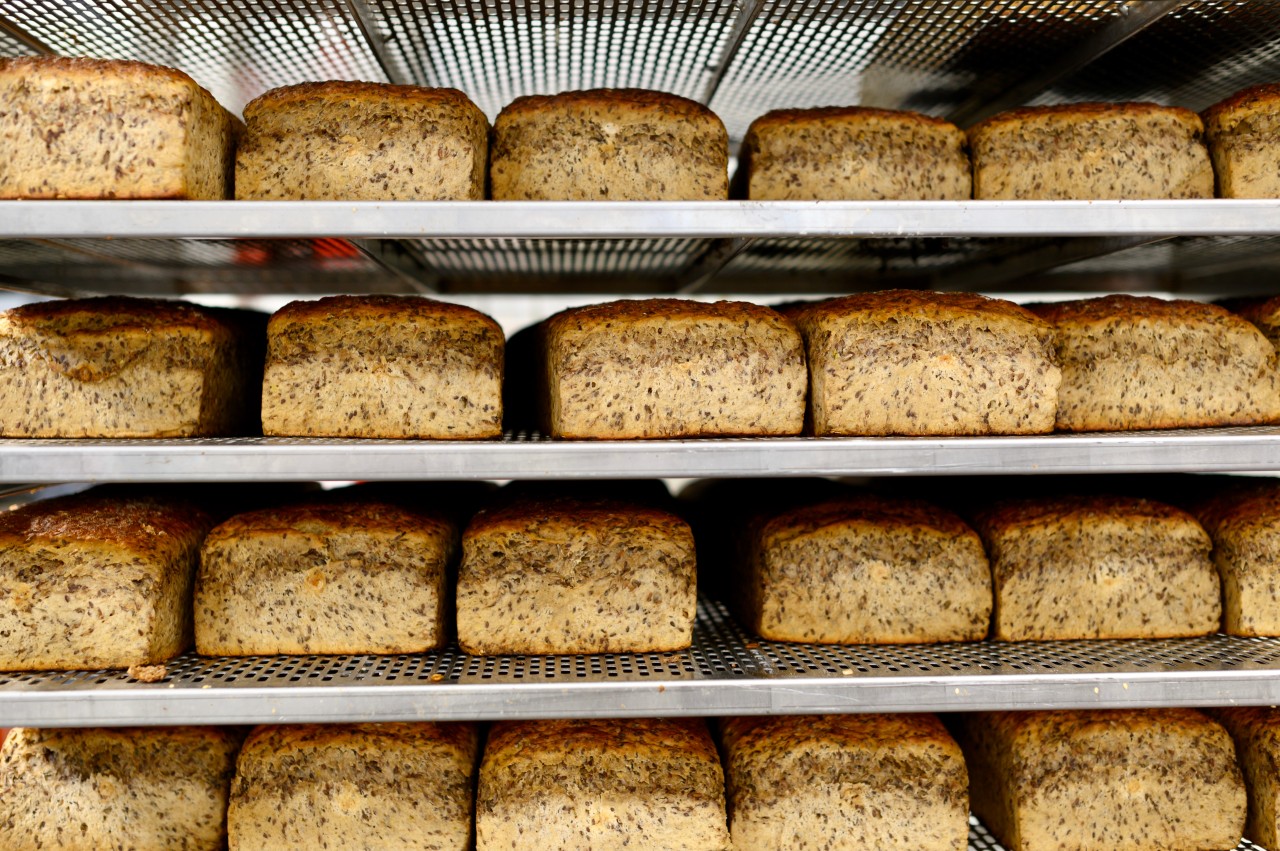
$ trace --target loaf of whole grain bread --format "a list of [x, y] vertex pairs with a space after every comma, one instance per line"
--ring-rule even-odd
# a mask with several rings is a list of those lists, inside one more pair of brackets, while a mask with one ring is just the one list
[[501, 388], [504, 358], [504, 332], [491, 318], [470, 308], [422, 298], [375, 295], [327, 297], [314, 301], [294, 301], [275, 313], [268, 323], [267, 356], [262, 395], [262, 426], [267, 435], [390, 438], [490, 438], [502, 434]]
[[690, 646], [696, 610], [696, 557], [692, 533], [685, 522], [669, 512], [634, 503], [559, 497], [551, 498], [519, 498], [477, 514], [464, 533], [456, 596], [458, 641], [465, 652], [483, 654], [524, 654], [643, 652], [681, 649]]
[[620, 720], [569, 720], [498, 722], [491, 729], [480, 769], [476, 811], [476, 851], [504, 851], [530, 848], [577, 851], [727, 851], [731, 845], [726, 824], [724, 778], [718, 753], [703, 721], [694, 717]]
[[803, 428], [807, 379], [802, 338], [792, 322], [769, 308], [742, 302], [703, 303], [676, 298], [619, 301], [562, 311], [543, 322], [540, 340], [542, 427], [552, 437], [618, 439], [737, 435], [795, 435]]
[[928, 851], [964, 851], [968, 846], [968, 783], [964, 761], [959, 747], [936, 717], [928, 714], [745, 717], [724, 719], [720, 724], [726, 779], [731, 838], [734, 851], [771, 851], [782, 847], [834, 851], [910, 847]]
[[1015, 109], [989, 118], [968, 129], [973, 165], [973, 198], [987, 200], [1064, 200], [1213, 198], [1214, 178], [1199, 116], [1189, 110], [1146, 103], [1079, 103]]
[[804, 338], [810, 374], [810, 420], [815, 435], [942, 435], [1046, 433], [1053, 430], [1061, 374], [1056, 361], [1052, 326], [1012, 302], [966, 293], [895, 290], [860, 294], [787, 306], [783, 311], [795, 321]]
[[1054, 325], [1063, 379], [1058, 394], [1057, 429], [1068, 431], [1123, 430], [1269, 423], [1280, 419], [1280, 369], [1275, 348], [1255, 326], [1221, 307], [1197, 302], [1111, 294], [1105, 297], [1035, 305], [1030, 308]]
[[489, 127], [485, 116], [462, 92], [452, 89], [376, 83], [331, 81], [274, 88], [245, 106], [246, 132], [236, 152], [236, 198], [254, 200], [483, 200]]
[[494, 200], [722, 200], [728, 197], [728, 135], [720, 118], [699, 103], [676, 95], [638, 89], [601, 89], [522, 97], [505, 107], [495, 120], [490, 168], [491, 193]]
[[458, 547], [458, 528], [444, 516], [380, 501], [357, 499], [300, 504], [239, 514], [213, 529], [203, 544], [194, 595], [195, 642], [198, 653], [212, 655], [417, 653], [442, 646], [448, 640], [452, 618], [452, 571]]
[[970, 713], [957, 716], [957, 735], [969, 771], [971, 808], [1009, 851], [1080, 851], [1084, 849], [1123, 848], [1132, 851], [1165, 851], [1169, 849], [1231, 849], [1238, 844], [1245, 822], [1247, 796], [1228, 732], [1207, 716], [1190, 708], [1035, 712]]
[[1258, 296], [1254, 297], [1231, 298], [1220, 301], [1220, 305], [1247, 320], [1261, 331], [1274, 346], [1280, 347], [1280, 296]]
[[467, 851], [471, 846], [474, 777], [480, 735], [471, 724], [381, 723], [377, 724], [277, 725], [256, 728], [245, 742], [239, 758], [227, 816], [228, 851], [296, 851], [300, 849], [342, 848], [351, 851], [398, 849], [418, 851]]
[[192, 589], [201, 541], [212, 523], [204, 511], [172, 500], [139, 496], [97, 496], [92, 493], [33, 502], [0, 515], [0, 670], [64, 670], [121, 668], [165, 662], [189, 647], [192, 635]]
[[1263, 84], [1249, 87], [1210, 107], [1202, 113], [1208, 146], [1217, 180], [1218, 196], [1224, 198], [1280, 198], [1280, 143], [1276, 134], [1280, 129], [1280, 84]]
[[827, 108], [775, 110], [753, 121], [743, 141], [739, 167], [746, 176], [746, 196], [753, 200], [968, 200], [971, 196], [971, 174], [965, 134], [950, 122], [918, 113], [858, 107], [831, 107]]
[[71, 199], [222, 199], [231, 195], [234, 141], [241, 125], [206, 90], [181, 71], [134, 61], [42, 56], [0, 58], [0, 198]]
[[1062, 496], [1003, 501], [979, 508], [974, 514], [975, 527], [982, 536], [991, 564], [994, 594], [993, 637], [1002, 641], [1110, 638], [1154, 638], [1205, 635], [1217, 631], [1221, 614], [1220, 581], [1210, 556], [1210, 538], [1192, 516], [1171, 506], [1149, 500], [1114, 496]]
[[1254, 707], [1235, 706], [1209, 710], [1212, 717], [1225, 727], [1232, 737], [1238, 763], [1242, 771], [1248, 795], [1248, 813], [1243, 836], [1259, 846], [1267, 848], [1280, 847], [1280, 773], [1280, 716], [1275, 707]]
[[1226, 488], [1212, 495], [1193, 501], [1190, 507], [1213, 541], [1213, 558], [1220, 575], [1223, 591], [1223, 630], [1232, 635], [1261, 636], [1280, 635], [1280, 490], [1274, 482], [1260, 481]]
[[232, 728], [196, 727], [155, 727], [103, 729], [13, 729], [0, 751], [0, 843], [6, 851], [102, 851], [109, 848], [136, 851], [222, 851], [226, 846], [226, 807], [241, 736]]
[[184, 437], [256, 432], [258, 390], [262, 372], [263, 324], [261, 316], [249, 311], [210, 309], [182, 302], [120, 297], [104, 297], [31, 303], [0, 313], [0, 434], [10, 437]]
[[758, 516], [747, 524], [745, 562], [734, 574], [732, 593], [740, 618], [754, 632], [770, 640], [850, 644], [876, 644], [979, 640], [987, 636], [992, 605], [990, 569], [979, 536], [953, 513], [920, 501], [861, 494]]

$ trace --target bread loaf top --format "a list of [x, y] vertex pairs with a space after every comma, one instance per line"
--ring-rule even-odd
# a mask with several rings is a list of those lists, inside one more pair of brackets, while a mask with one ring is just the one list
[[265, 759], [266, 763], [290, 762], [292, 768], [303, 768], [296, 761], [297, 754], [309, 751], [339, 748], [349, 753], [378, 758], [403, 749], [434, 748], [449, 752], [459, 773], [470, 776], [478, 750], [478, 733], [474, 725], [464, 723], [388, 722], [381, 723], [268, 725], [255, 728], [246, 741], [243, 751]]
[[272, 112], [304, 106], [347, 108], [353, 100], [371, 103], [394, 103], [406, 108], [434, 108], [442, 110], [454, 110], [487, 126], [487, 120], [481, 110], [462, 92], [456, 89], [350, 81], [326, 81], [305, 83], [276, 88], [266, 92], [249, 102], [244, 109], [245, 120], [251, 123]]
[[123, 296], [98, 297], [54, 300], [23, 305], [6, 311], [2, 316], [12, 325], [46, 335], [59, 335], [103, 333], [120, 334], [135, 331], [151, 332], [158, 328], [166, 330], [182, 329], [200, 332], [211, 332], [227, 327], [219, 311], [184, 302]]
[[1211, 135], [1233, 132], [1239, 125], [1260, 114], [1270, 116], [1274, 115], [1280, 107], [1280, 84], [1271, 83], [1256, 85], [1240, 90], [1229, 97], [1205, 109], [1201, 114], [1207, 132]]
[[1191, 321], [1208, 322], [1239, 327], [1248, 327], [1246, 322], [1222, 307], [1195, 301], [1115, 294], [1102, 297], [1030, 305], [1028, 309], [1057, 326], [1070, 325], [1078, 326], [1108, 322], [1132, 322], [1140, 320], [1149, 320], [1179, 323]]
[[525, 117], [541, 117], [549, 112], [570, 111], [585, 109], [604, 109], [620, 119], [651, 120], [655, 116], [682, 121], [704, 121], [716, 124], [727, 141], [727, 132], [718, 116], [707, 107], [695, 101], [675, 94], [635, 88], [603, 88], [589, 90], [569, 91], [554, 95], [532, 95], [519, 97], [502, 109], [495, 121], [495, 125]]
[[34, 502], [0, 516], [0, 549], [36, 544], [95, 543], [124, 547], [144, 557], [165, 555], [175, 539], [189, 539], [203, 534], [211, 524], [209, 515], [192, 505], [147, 497], [95, 496], [90, 493]]
[[1131, 523], [1166, 521], [1183, 525], [1208, 548], [1210, 542], [1207, 534], [1190, 514], [1167, 504], [1140, 498], [1104, 495], [1069, 495], [1065, 496], [1004, 501], [980, 508], [974, 512], [974, 520], [988, 538], [1040, 526], [1081, 527], [1108, 520]]
[[[373, 348], [387, 339], [379, 336], [379, 327], [391, 323], [416, 323], [421, 329], [430, 328], [454, 334], [460, 346], [470, 340], [500, 342], [504, 339], [501, 327], [490, 317], [469, 307], [413, 296], [371, 295], [353, 296], [345, 295], [290, 302], [272, 315], [268, 323], [269, 353], [271, 361], [328, 355], [336, 348]], [[366, 337], [354, 341], [352, 334], [367, 333]]]
[[862, 314], [877, 321], [907, 319], [936, 321], [975, 318], [986, 320], [1002, 319], [1031, 324], [1046, 334], [1052, 333], [1049, 325], [1034, 313], [1009, 301], [971, 293], [904, 290], [886, 290], [855, 294], [790, 306], [783, 312], [808, 322], [845, 317], [851, 314]]
[[971, 143], [975, 145], [984, 144], [994, 137], [1022, 131], [1042, 132], [1045, 127], [1078, 127], [1141, 117], [1166, 117], [1176, 126], [1182, 127], [1189, 136], [1198, 136], [1204, 132], [1204, 125], [1199, 115], [1188, 109], [1147, 102], [1123, 102], [1119, 103], [1076, 103], [1047, 106], [1022, 107], [997, 114], [969, 128], [968, 133]]
[[492, 327], [500, 332], [500, 326], [487, 315], [466, 306], [415, 296], [379, 295], [340, 295], [311, 300], [301, 300], [288, 303], [271, 316], [270, 327], [274, 330], [284, 324], [322, 320], [366, 320], [425, 319], [435, 321], [471, 321]]
[[878, 125], [888, 132], [898, 128], [926, 128], [935, 129], [945, 134], [964, 138], [964, 132], [947, 120], [912, 111], [885, 109], [861, 106], [830, 106], [799, 109], [780, 109], [771, 111], [755, 119], [748, 128], [747, 137], [765, 130], [779, 129], [789, 131], [807, 123], [857, 123], [861, 125], [874, 127]]
[[938, 742], [960, 759], [959, 749], [937, 717], [929, 714], [890, 714], [821, 715], [813, 716], [746, 716], [726, 718], [720, 722], [725, 740], [733, 739], [735, 757], [763, 771], [773, 762], [814, 743], [830, 743], [844, 748], [868, 751], [893, 748], [910, 741]]
[[1194, 512], [1208, 532], [1215, 538], [1275, 530], [1280, 519], [1280, 488], [1258, 485], [1233, 487], [1196, 503], [1193, 507]]
[[107, 59], [67, 56], [23, 56], [19, 57], [0, 58], [0, 76], [13, 74], [28, 76], [43, 75], [60, 86], [72, 81], [81, 80], [95, 82], [107, 77], [133, 81], [140, 86], [158, 81], [171, 82], [193, 87], [213, 101], [213, 95], [184, 72], [170, 67], [130, 60]]
[[767, 323], [783, 329], [792, 329], [790, 321], [771, 308], [746, 302], [733, 301], [701, 302], [687, 299], [665, 298], [627, 299], [569, 309], [556, 314], [547, 319], [544, 327], [549, 336], [563, 331], [611, 328], [615, 324], [642, 322], [665, 322], [673, 320], [722, 320], [729, 323]]
[[351, 500], [343, 502], [314, 502], [247, 512], [229, 518], [211, 531], [207, 539], [210, 544], [231, 541], [250, 535], [270, 534], [288, 531], [311, 535], [322, 535], [351, 530], [400, 534], [446, 534], [453, 527], [446, 520], [433, 514], [383, 502], [367, 502]]
[[1258, 328], [1275, 344], [1280, 343], [1280, 296], [1274, 297], [1248, 297], [1224, 300], [1221, 306], [1242, 317]]
[[545, 524], [571, 525], [575, 527], [633, 529], [647, 525], [660, 534], [689, 536], [688, 525], [674, 514], [638, 504], [607, 500], [591, 500], [560, 496], [555, 497], [514, 499], [504, 504], [482, 510], [473, 518], [467, 529], [468, 537], [481, 534], [521, 532]]
[[953, 513], [922, 501], [874, 496], [867, 494], [857, 494], [826, 502], [795, 508], [777, 515], [764, 522], [760, 529], [760, 539], [768, 546], [782, 545], [790, 540], [810, 534], [826, 526], [836, 524], [847, 526], [928, 529], [949, 537], [976, 537], [976, 533]]

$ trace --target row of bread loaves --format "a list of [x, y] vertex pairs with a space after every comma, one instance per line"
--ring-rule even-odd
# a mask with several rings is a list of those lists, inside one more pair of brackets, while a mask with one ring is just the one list
[[497, 438], [505, 427], [538, 427], [554, 438], [610, 439], [799, 435], [979, 435], [1259, 424], [1280, 421], [1280, 366], [1270, 334], [1280, 299], [1241, 303], [1242, 316], [1212, 304], [1119, 295], [1025, 307], [973, 294], [898, 290], [860, 294], [772, 308], [741, 302], [704, 302], [676, 299], [625, 300], [565, 310], [506, 341], [498, 323], [471, 308], [417, 297], [341, 296], [289, 303], [269, 319], [264, 337], [260, 314], [120, 297], [35, 303], [0, 313], [0, 434], [12, 437], [169, 437], [253, 433], [281, 436], [457, 439]]
[[235, 733], [207, 728], [112, 730], [17, 730], [0, 753], [0, 818], [8, 851], [85, 851], [126, 845], [135, 851], [271, 851], [339, 846], [350, 851], [468, 851], [473, 833], [475, 851], [549, 847], [569, 851], [767, 851], [780, 848], [844, 851], [907, 845], [927, 851], [963, 851], [967, 846], [970, 806], [1010, 851], [1072, 851], [1116, 847], [1139, 851], [1198, 851], [1234, 848], [1243, 834], [1271, 848], [1276, 837], [1275, 760], [1280, 717], [1276, 710], [1220, 709], [1221, 724], [1195, 709], [978, 713], [954, 719], [955, 737], [932, 715], [846, 715], [724, 719], [719, 722], [720, 753], [701, 719], [559, 720], [495, 723], [480, 756], [479, 732], [473, 725], [420, 723], [258, 727], [241, 746]]

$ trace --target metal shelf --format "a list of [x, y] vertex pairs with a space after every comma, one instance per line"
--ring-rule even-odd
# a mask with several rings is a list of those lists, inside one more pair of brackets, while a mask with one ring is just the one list
[[387, 480], [426, 479], [584, 479], [601, 478], [1031, 474], [1111, 472], [1227, 472], [1280, 470], [1280, 426], [1093, 434], [989, 437], [736, 438], [640, 441], [555, 441], [523, 434], [492, 441], [429, 441], [349, 439], [233, 438], [130, 440], [54, 440], [0, 439], [0, 483], [244, 481]]
[[0, 726], [101, 726], [529, 718], [779, 714], [1280, 704], [1280, 639], [1247, 639], [1222, 636], [1178, 640], [1003, 643], [835, 647], [756, 641], [741, 631], [719, 603], [701, 603], [692, 649], [678, 652], [626, 655], [477, 657], [455, 649], [409, 656], [202, 658], [189, 654], [170, 664], [165, 681], [139, 684], [122, 672], [0, 674]]

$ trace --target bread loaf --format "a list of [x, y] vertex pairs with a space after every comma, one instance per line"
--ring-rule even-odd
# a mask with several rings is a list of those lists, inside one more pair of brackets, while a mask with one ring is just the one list
[[1235, 706], [1211, 710], [1212, 717], [1225, 727], [1232, 737], [1238, 763], [1242, 771], [1248, 795], [1248, 813], [1243, 836], [1259, 846], [1267, 848], [1280, 847], [1280, 782], [1277, 770], [1280, 765], [1280, 717], [1274, 707], [1252, 707]]
[[97, 497], [91, 493], [34, 502], [0, 515], [0, 670], [68, 670], [119, 668], [165, 662], [189, 647], [192, 634], [192, 588], [201, 539], [212, 524], [202, 511], [179, 503], [143, 497]]
[[1150, 500], [1106, 496], [1062, 496], [1000, 502], [975, 511], [975, 526], [982, 536], [991, 562], [994, 592], [993, 637], [1004, 641], [1109, 638], [1157, 638], [1203, 635], [1217, 631], [1221, 614], [1219, 577], [1210, 558], [1210, 538], [1192, 516], [1176, 508]]
[[1263, 297], [1231, 298], [1220, 302], [1222, 306], [1245, 319], [1259, 329], [1275, 347], [1280, 348], [1280, 297]]
[[458, 529], [443, 516], [375, 501], [358, 501], [303, 504], [239, 514], [216, 527], [203, 544], [194, 600], [196, 650], [211, 655], [417, 653], [442, 646], [448, 639], [452, 620], [451, 575], [458, 546]]
[[262, 400], [263, 433], [270, 435], [387, 438], [491, 438], [502, 434], [501, 386], [503, 369], [503, 332], [494, 320], [469, 308], [420, 297], [372, 296], [340, 296], [290, 303], [272, 316], [268, 325], [268, 348]]
[[1223, 198], [1280, 198], [1280, 143], [1276, 140], [1280, 127], [1280, 84], [1263, 84], [1249, 87], [1210, 107], [1202, 113], [1208, 146], [1217, 180], [1218, 195]]
[[174, 69], [131, 61], [42, 56], [0, 59], [0, 188], [0, 199], [222, 199], [231, 195], [234, 139], [240, 123], [187, 75]]
[[961, 750], [936, 717], [929, 715], [854, 715], [756, 717], [730, 718], [721, 722], [731, 836], [733, 851], [771, 851], [782, 848], [810, 851], [856, 851], [908, 847], [925, 851], [966, 851], [968, 835], [968, 782]]
[[1195, 302], [1120, 295], [1034, 306], [1033, 310], [1056, 326], [1058, 355], [1064, 377], [1058, 394], [1057, 429], [1067, 431], [1094, 431], [1260, 424], [1280, 420], [1280, 377], [1275, 349], [1256, 328], [1221, 307]]
[[1223, 590], [1223, 630], [1229, 634], [1249, 636], [1280, 636], [1280, 489], [1273, 484], [1260, 482], [1252, 486], [1239, 486], [1196, 501], [1191, 508], [1213, 541], [1213, 559], [1219, 573]]
[[730, 844], [725, 815], [724, 779], [719, 758], [703, 720], [694, 718], [614, 720], [566, 720], [496, 723], [491, 730], [481, 765], [476, 810], [476, 851], [507, 851], [511, 849], [553, 849], [571, 851], [728, 851]]
[[298, 851], [302, 849], [342, 848], [346, 851], [383, 851], [388, 848], [418, 851], [466, 851], [470, 848], [474, 776], [478, 750], [478, 732], [472, 724], [382, 723], [259, 727], [250, 734], [239, 757], [228, 814], [229, 851]]
[[728, 136], [722, 121], [700, 103], [675, 95], [636, 89], [601, 89], [522, 97], [505, 107], [495, 120], [490, 168], [491, 193], [494, 200], [722, 200], [728, 197]]
[[543, 429], [553, 437], [618, 439], [740, 435], [796, 435], [802, 430], [807, 379], [802, 340], [793, 323], [768, 308], [741, 302], [702, 303], [673, 298], [613, 302], [564, 311], [545, 321], [541, 337], [544, 397]]
[[738, 614], [750, 629], [770, 640], [849, 644], [878, 644], [978, 640], [987, 636], [992, 604], [990, 572], [979, 536], [951, 512], [914, 500], [858, 495], [759, 517], [749, 526], [747, 561], [735, 582]]
[[1202, 713], [1187, 709], [972, 713], [957, 716], [958, 734], [970, 776], [971, 808], [1009, 851], [1082, 851], [1086, 849], [1121, 848], [1133, 851], [1164, 851], [1168, 849], [1228, 849], [1237, 846], [1245, 823], [1245, 789], [1227, 731]]
[[1199, 116], [1189, 110], [1146, 103], [1080, 103], [1015, 109], [982, 121], [968, 130], [973, 164], [973, 198], [988, 200], [1064, 200], [1213, 198], [1214, 173], [1203, 140], [1203, 125]]
[[209, 309], [181, 302], [119, 297], [108, 297], [31, 303], [0, 313], [0, 434], [9, 437], [181, 437], [215, 435], [256, 430], [258, 385], [261, 377], [262, 327], [252, 312]]
[[968, 200], [971, 196], [971, 175], [965, 133], [946, 121], [917, 113], [858, 107], [775, 110], [751, 122], [740, 153], [740, 168], [746, 171], [747, 197], [753, 200]]
[[483, 200], [489, 124], [484, 115], [460, 90], [374, 83], [329, 81], [274, 88], [245, 106], [246, 131], [236, 153], [236, 198], [256, 200]]
[[240, 737], [231, 728], [159, 727], [132, 729], [14, 729], [0, 750], [0, 833], [5, 851], [222, 851], [226, 846], [227, 801]]
[[941, 435], [1042, 433], [1052, 431], [1061, 374], [1055, 361], [1052, 327], [1012, 302], [972, 294], [893, 290], [853, 295], [786, 308], [803, 335], [810, 368], [810, 417], [815, 435]]
[[477, 514], [464, 533], [457, 589], [457, 624], [459, 645], [470, 654], [510, 654], [649, 652], [681, 649], [690, 646], [696, 610], [695, 547], [689, 526], [673, 514], [637, 504], [564, 498], [518, 500]]

